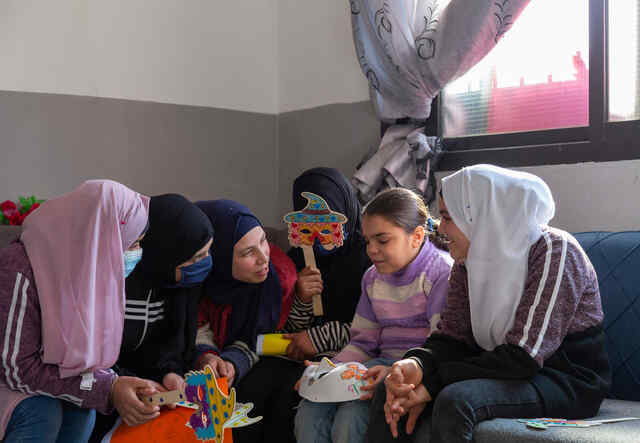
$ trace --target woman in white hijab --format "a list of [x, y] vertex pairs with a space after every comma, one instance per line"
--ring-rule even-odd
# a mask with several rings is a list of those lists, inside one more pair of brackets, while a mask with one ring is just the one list
[[603, 315], [596, 274], [588, 258], [575, 239], [569, 233], [547, 226], [556, 211], [549, 187], [537, 176], [488, 165], [475, 165], [461, 170], [443, 179], [439, 205], [442, 219], [439, 230], [448, 237], [451, 256], [456, 260], [451, 276], [447, 302], [438, 329], [421, 348], [412, 349], [395, 364], [383, 387], [377, 390], [372, 409], [373, 418], [368, 437], [370, 442], [394, 441], [441, 442], [471, 442], [475, 424], [491, 418], [542, 417], [586, 418], [596, 414], [611, 382], [602, 328]]

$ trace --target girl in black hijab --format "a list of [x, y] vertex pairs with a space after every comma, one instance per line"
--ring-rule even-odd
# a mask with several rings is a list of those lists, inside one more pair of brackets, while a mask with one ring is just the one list
[[[133, 272], [126, 280], [126, 304], [124, 333], [118, 365], [121, 370], [154, 380], [164, 385], [168, 374], [182, 375], [191, 370], [197, 329], [197, 309], [201, 292], [197, 287], [204, 281], [212, 267], [212, 261], [209, 252], [213, 236], [213, 228], [208, 218], [197, 206], [180, 195], [166, 194], [150, 198], [150, 228], [141, 242], [144, 256]], [[176, 389], [166, 385], [166, 389]]]
[[[183, 375], [194, 367], [198, 306], [201, 294], [199, 287], [211, 270], [212, 262], [209, 252], [213, 237], [213, 230], [208, 218], [199, 208], [182, 196], [173, 193], [151, 197], [149, 212], [149, 227], [141, 243], [144, 249], [142, 259], [125, 281], [126, 298], [124, 331], [119, 358], [114, 369], [119, 375], [133, 376], [154, 381], [157, 391], [180, 389], [184, 383]], [[129, 424], [141, 424], [156, 416], [138, 399], [133, 397], [130, 401], [130, 415], [122, 418]], [[114, 422], [116, 414], [106, 417], [99, 417], [91, 441], [98, 441]]]

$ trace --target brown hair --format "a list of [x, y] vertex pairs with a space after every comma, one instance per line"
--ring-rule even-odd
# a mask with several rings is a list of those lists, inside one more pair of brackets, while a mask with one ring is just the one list
[[427, 238], [437, 247], [444, 250], [448, 250], [446, 243], [442, 237], [437, 234], [437, 229], [440, 222], [430, 217], [429, 212], [422, 198], [416, 193], [408, 189], [402, 188], [392, 188], [381, 192], [374, 197], [363, 209], [363, 216], [367, 216], [378, 215], [383, 217], [391, 223], [401, 228], [410, 235], [418, 226], [422, 226], [425, 230]]

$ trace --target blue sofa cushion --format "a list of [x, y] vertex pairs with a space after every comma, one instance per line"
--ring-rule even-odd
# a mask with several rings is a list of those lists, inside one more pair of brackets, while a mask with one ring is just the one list
[[609, 397], [617, 399], [640, 401], [640, 231], [612, 232], [587, 232], [575, 234], [575, 236], [589, 257], [597, 273], [605, 317], [604, 327], [612, 373], [612, 385]]

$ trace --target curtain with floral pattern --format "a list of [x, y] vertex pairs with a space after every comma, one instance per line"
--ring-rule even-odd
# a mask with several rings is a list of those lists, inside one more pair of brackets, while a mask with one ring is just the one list
[[[429, 203], [435, 197], [435, 181], [433, 173], [443, 148], [438, 138], [425, 136], [423, 124], [430, 114], [432, 101], [444, 86], [461, 76], [482, 59], [498, 42], [529, 2], [529, 0], [350, 0], [353, 35], [356, 51], [362, 71], [369, 83], [370, 96], [380, 120], [390, 123], [378, 150], [366, 155], [352, 179], [361, 200], [364, 204], [383, 189], [399, 186], [412, 189], [422, 194]], [[395, 119], [404, 119], [403, 125], [394, 125]]]
[[462, 75], [477, 63], [493, 48], [526, 6], [530, 0], [350, 0], [353, 34], [356, 51], [362, 71], [368, 80], [372, 100], [380, 120], [392, 120], [407, 117], [419, 120], [429, 118], [432, 100], [444, 86]]

